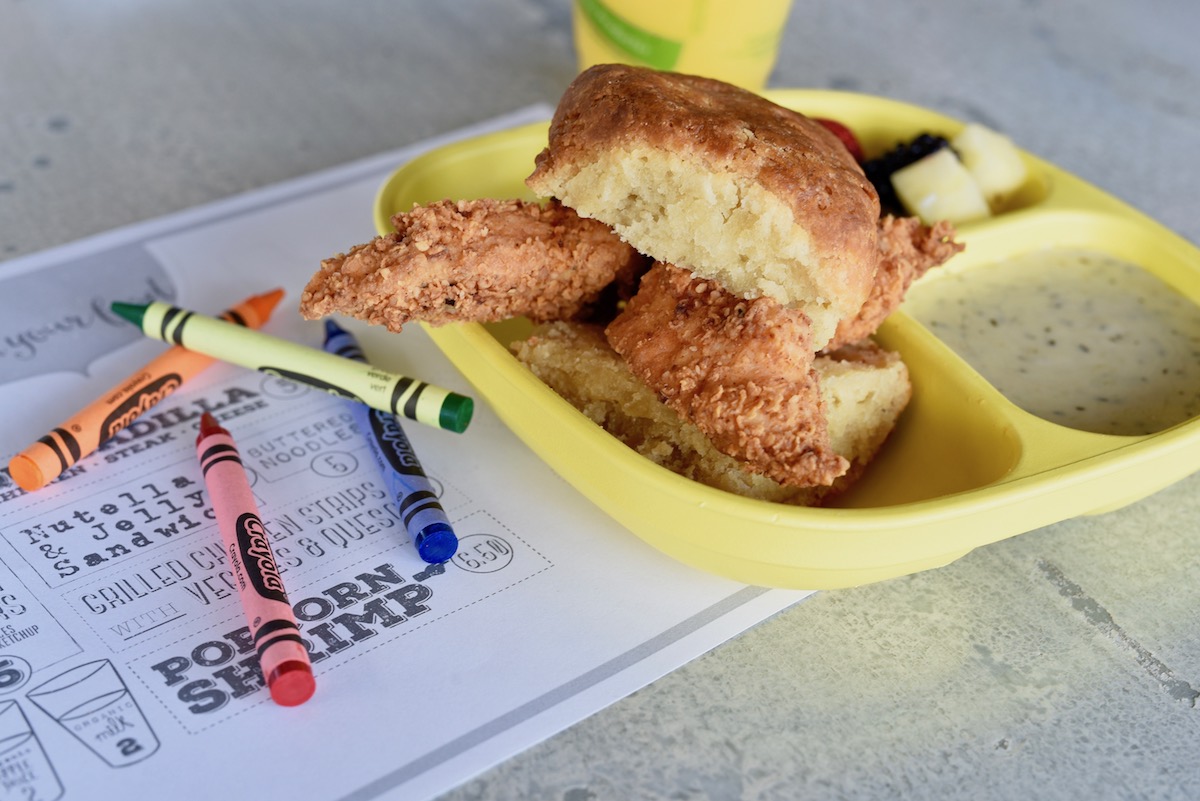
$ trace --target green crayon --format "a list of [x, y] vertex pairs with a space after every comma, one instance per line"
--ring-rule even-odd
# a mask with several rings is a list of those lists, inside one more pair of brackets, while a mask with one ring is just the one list
[[373, 408], [437, 427], [460, 433], [466, 429], [473, 412], [473, 399], [403, 375], [381, 370], [363, 362], [335, 355], [161, 302], [134, 304], [113, 302], [112, 311], [140, 327], [144, 334], [223, 361], [319, 388], [338, 396], [358, 401]]

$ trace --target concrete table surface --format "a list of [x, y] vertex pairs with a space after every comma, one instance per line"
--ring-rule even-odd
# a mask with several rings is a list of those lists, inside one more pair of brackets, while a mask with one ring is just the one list
[[[1197, 798], [1200, 790], [1200, 478], [1195, 475], [1143, 501], [1107, 515], [1072, 520], [980, 549], [945, 568], [854, 589], [819, 593], [692, 663], [445, 795], [446, 801], [529, 798], [580, 801], [616, 799], [979, 798]], [[568, 0], [478, 0], [449, 2], [249, 3], [238, 0], [1, 0], [0, 5], [0, 260], [391, 149], [535, 102], [554, 103], [575, 72]], [[1200, 66], [1194, 56], [1200, 6], [1191, 1], [870, 2], [797, 4], [769, 85], [846, 89], [902, 99], [1002, 129], [1028, 150], [1102, 187], [1195, 242], [1200, 241]]]

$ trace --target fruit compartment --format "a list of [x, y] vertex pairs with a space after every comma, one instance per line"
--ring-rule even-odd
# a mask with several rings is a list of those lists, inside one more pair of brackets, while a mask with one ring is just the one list
[[[766, 96], [775, 102], [813, 117], [832, 120], [848, 128], [857, 139], [867, 160], [878, 158], [899, 145], [910, 143], [923, 133], [950, 139], [963, 129], [967, 123], [933, 111], [899, 101], [837, 91], [784, 89], [765, 92]], [[1020, 149], [1017, 141], [1020, 159], [1025, 164], [1026, 176], [1024, 182], [1016, 189], [1006, 194], [992, 209], [993, 217], [962, 223], [957, 227], [963, 229], [986, 225], [1014, 212], [1035, 208], [1051, 201], [1055, 186], [1052, 178], [1053, 166]]]

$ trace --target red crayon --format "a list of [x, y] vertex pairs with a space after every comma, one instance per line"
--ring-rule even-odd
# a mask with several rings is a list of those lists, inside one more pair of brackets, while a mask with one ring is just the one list
[[299, 636], [299, 630], [253, 497], [240, 456], [230, 435], [207, 411], [201, 419], [197, 453], [221, 534], [239, 589], [239, 594], [259, 655], [261, 670], [273, 700], [280, 705], [294, 706], [306, 702], [316, 689], [308, 653]]

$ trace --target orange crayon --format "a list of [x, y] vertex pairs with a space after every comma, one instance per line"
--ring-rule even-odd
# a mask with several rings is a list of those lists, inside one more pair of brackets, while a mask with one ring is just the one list
[[[213, 358], [178, 346], [174, 346], [124, 379], [93, 402], [11, 459], [8, 466], [10, 474], [19, 487], [30, 492], [44, 487], [85, 456], [90, 454], [148, 410], [214, 362]], [[281, 288], [252, 297], [223, 313], [221, 318], [255, 330], [265, 324], [284, 293]]]
[[237, 449], [231, 436], [209, 412], [202, 415], [197, 443], [197, 454], [226, 552], [239, 591], [239, 595], [259, 657], [261, 670], [273, 700], [280, 705], [291, 706], [302, 704], [312, 696], [315, 686], [310, 660], [289, 601]]

